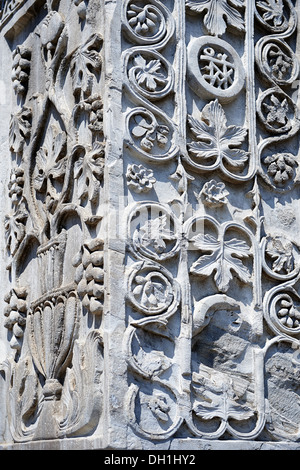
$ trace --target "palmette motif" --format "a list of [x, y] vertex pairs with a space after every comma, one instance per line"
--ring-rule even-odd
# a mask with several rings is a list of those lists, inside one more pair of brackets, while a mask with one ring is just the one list
[[[105, 2], [94, 0], [47, 0], [43, 17], [34, 32], [13, 47], [11, 84], [14, 100], [10, 118], [8, 147], [12, 159], [7, 193], [10, 206], [3, 222], [10, 288], [5, 294], [4, 324], [11, 353], [0, 366], [6, 389], [6, 404], [10, 436], [16, 443], [101, 435], [107, 448], [113, 448], [125, 428], [122, 445], [147, 446], [147, 441], [185, 440], [300, 441], [300, 358], [300, 254], [297, 194], [299, 187], [299, 38], [298, 11], [294, 0], [132, 0]], [[13, 15], [25, 8], [26, 0], [9, 0], [1, 3], [0, 26], [5, 32]], [[117, 53], [111, 50], [115, 40]]]

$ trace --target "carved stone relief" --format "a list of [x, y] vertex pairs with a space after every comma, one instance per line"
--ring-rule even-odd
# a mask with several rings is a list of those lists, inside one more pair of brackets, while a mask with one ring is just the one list
[[[288, 204], [298, 183], [298, 64], [296, 44], [297, 16], [294, 4], [290, 1], [268, 2], [204, 2], [193, 0], [175, 6], [167, 2], [127, 3], [127, 17], [124, 13], [124, 68], [129, 67], [127, 57], [138, 48], [160, 53], [173, 69], [172, 92], [155, 98], [136, 87], [136, 71], [125, 76], [126, 93], [124, 97], [129, 136], [125, 143], [124, 157], [130, 168], [149, 161], [149, 170], [155, 179], [154, 190], [137, 199], [129, 180], [128, 245], [128, 325], [126, 339], [130, 385], [127, 398], [128, 416], [135, 433], [145, 438], [157, 440], [180, 437], [208, 439], [287, 439], [286, 426], [294, 430], [289, 439], [297, 440], [296, 418], [287, 411], [271, 385], [280, 380], [268, 364], [275, 361], [275, 343], [280, 352], [277, 358], [294, 354], [293, 369], [297, 375], [298, 326], [297, 293], [299, 248], [296, 233], [289, 222], [277, 224], [270, 220], [273, 204], [286, 204], [291, 214], [296, 214]], [[158, 152], [157, 116], [163, 116], [168, 153]], [[161, 30], [162, 17], [166, 23], [164, 39], [159, 43], [154, 33]], [[171, 182], [165, 192], [159, 185], [168, 178]], [[146, 66], [140, 54], [134, 66]], [[159, 88], [153, 72], [151, 86]], [[286, 390], [287, 384], [279, 383], [280, 390]], [[134, 115], [136, 123], [130, 127]]]
[[[17, 443], [87, 434], [98, 426], [102, 410], [104, 345], [101, 330], [101, 318], [104, 300], [104, 273], [103, 258], [104, 242], [99, 233], [102, 217], [98, 209], [101, 203], [105, 160], [105, 148], [101, 94], [103, 85], [101, 80], [102, 48], [101, 23], [95, 31], [83, 24], [79, 25], [82, 36], [70, 27], [73, 11], [58, 2], [45, 2], [44, 17], [30, 36], [12, 50], [12, 88], [14, 95], [10, 124], [9, 149], [11, 153], [12, 167], [8, 190], [11, 201], [11, 212], [5, 216], [5, 230], [7, 254], [7, 267], [12, 288], [6, 295], [5, 324], [14, 354], [8, 356], [1, 367], [6, 386], [7, 402], [7, 418], [12, 439]], [[12, 2], [6, 2], [3, 15], [13, 7]], [[79, 18], [84, 21], [81, 8]]]
[[[6, 211], [3, 217], [6, 270], [2, 328], [8, 352], [1, 364], [1, 385], [6, 397], [4, 443], [34, 446], [36, 441], [72, 441], [79, 437], [112, 448], [146, 448], [150, 445], [175, 446], [187, 441], [196, 449], [200, 442], [243, 442], [246, 450], [249, 442], [283, 442], [292, 446], [300, 440], [299, 404], [300, 296], [300, 260], [298, 200], [299, 180], [299, 5], [294, 0], [165, 0], [115, 0], [111, 2], [93, 0], [3, 1], [0, 6], [0, 38], [9, 48], [11, 108], [7, 139]], [[33, 13], [41, 2], [45, 8], [33, 20]]]

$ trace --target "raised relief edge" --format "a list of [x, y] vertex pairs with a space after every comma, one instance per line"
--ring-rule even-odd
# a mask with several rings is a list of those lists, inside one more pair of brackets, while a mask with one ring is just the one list
[[2, 0], [0, 4], [0, 34], [5, 36], [6, 38], [11, 39], [24, 28], [24, 24], [32, 17], [36, 16], [36, 11], [31, 11], [34, 7], [41, 6], [46, 2], [43, 0]]

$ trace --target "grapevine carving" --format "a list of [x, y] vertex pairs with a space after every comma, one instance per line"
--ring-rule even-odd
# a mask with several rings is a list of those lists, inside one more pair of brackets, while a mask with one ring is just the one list
[[[9, 148], [12, 159], [12, 169], [8, 187], [11, 209], [5, 218], [5, 234], [12, 288], [5, 296], [5, 325], [12, 353], [1, 366], [7, 386], [7, 412], [12, 438], [17, 442], [56, 438], [89, 433], [96, 427], [102, 411], [103, 393], [102, 379], [104, 346], [100, 329], [104, 300], [103, 240], [96, 237], [94, 230], [103, 217], [99, 215], [105, 163], [105, 146], [103, 130], [103, 105], [101, 97], [102, 38], [97, 31], [87, 33], [85, 42], [75, 38], [56, 1], [46, 2], [47, 14], [31, 35], [12, 52], [12, 85], [15, 95], [9, 129]], [[88, 0], [81, 2], [71, 2], [81, 21], [81, 32], [86, 26]], [[9, 11], [15, 11], [26, 2], [6, 2], [0, 17], [2, 27]], [[85, 319], [91, 315], [96, 324]], [[33, 57], [33, 49], [41, 52]], [[77, 247], [78, 253], [72, 263]], [[39, 75], [39, 83], [34, 79]]]
[[[262, 196], [267, 184], [270, 192], [283, 193], [291, 191], [298, 180], [297, 155], [283, 147], [296, 135], [299, 126], [297, 102], [288, 90], [299, 75], [298, 59], [288, 39], [296, 31], [296, 13], [291, 0], [246, 2], [238, 1], [194, 1], [186, 0], [185, 28], [191, 21], [195, 32], [198, 24], [199, 37], [187, 42], [186, 66], [188, 86], [184, 87], [180, 73], [171, 74], [167, 52], [154, 37], [154, 28], [149, 15], [151, 8], [131, 8], [129, 14], [133, 31], [127, 36], [135, 46], [124, 51], [126, 95], [142, 106], [139, 115], [129, 127], [142, 144], [139, 150], [134, 140], [127, 139], [131, 157], [139, 158], [148, 152], [148, 164], [163, 162], [166, 169], [176, 160], [176, 170], [170, 170], [170, 178], [178, 192], [175, 198], [156, 203], [150, 191], [135, 190], [141, 197], [128, 211], [128, 251], [134, 260], [128, 275], [129, 324], [125, 340], [129, 372], [135, 381], [128, 391], [126, 403], [130, 422], [135, 432], [150, 439], [166, 439], [174, 435], [184, 421], [192, 436], [215, 440], [229, 433], [235, 439], [258, 439], [265, 427], [273, 438], [287, 435], [277, 423], [274, 409], [269, 414], [266, 405], [267, 393], [263, 383], [269, 355], [275, 347], [289, 349], [292, 342], [299, 348], [299, 301], [297, 288], [299, 277], [299, 249], [296, 240], [270, 230], [264, 219]], [[165, 91], [167, 75], [181, 109], [180, 120], [188, 123], [181, 136], [187, 147], [179, 146], [179, 153], [168, 151], [168, 155], [151, 154], [158, 146], [156, 97], [165, 103], [169, 95]], [[182, 128], [181, 123], [164, 120], [166, 130], [164, 142]], [[144, 51], [152, 33], [152, 49], [159, 43], [159, 53], [146, 55]], [[180, 287], [177, 307], [168, 312], [176, 289], [176, 280]], [[244, 376], [240, 369], [250, 351], [253, 359]], [[245, 75], [243, 54], [253, 71]], [[261, 79], [261, 91], [256, 96], [253, 84]], [[175, 317], [180, 325], [180, 332], [170, 329]], [[233, 50], [231, 40], [235, 42], [238, 34], [241, 46]], [[246, 205], [239, 204], [236, 194], [243, 195]], [[145, 378], [151, 381], [145, 398]], [[160, 183], [159, 175], [154, 172], [156, 189]], [[186, 50], [178, 43], [178, 54], [185, 54]], [[261, 37], [254, 45], [253, 36], [256, 31]], [[266, 423], [273, 418], [276, 424], [274, 429]], [[261, 75], [255, 76], [255, 61]], [[193, 213], [193, 195], [198, 204]], [[233, 354], [229, 346], [234, 343], [236, 347]], [[172, 265], [172, 273], [163, 270]], [[147, 341], [154, 348], [146, 349]], [[181, 379], [174, 371], [180, 369]], [[126, 19], [124, 34], [128, 34]], [[168, 370], [168, 382], [163, 380]], [[132, 110], [128, 116], [137, 116]], [[245, 194], [244, 183], [249, 188]]]

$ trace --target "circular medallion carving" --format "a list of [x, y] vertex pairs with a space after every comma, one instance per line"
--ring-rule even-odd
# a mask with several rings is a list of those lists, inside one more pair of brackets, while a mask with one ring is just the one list
[[136, 310], [146, 315], [151, 315], [170, 314], [177, 308], [179, 301], [179, 289], [177, 283], [173, 279], [171, 275], [166, 269], [159, 265], [153, 264], [138, 264], [131, 274], [128, 281], [128, 299]]
[[267, 78], [280, 86], [283, 86], [293, 84], [299, 74], [299, 63], [293, 51], [283, 40], [272, 38], [272, 41], [266, 41], [264, 40], [258, 43], [256, 50], [256, 61], [262, 72]]
[[297, 22], [297, 18], [294, 10], [293, 5], [290, 0], [277, 0], [275, 1], [266, 0], [262, 1], [255, 1], [255, 15], [258, 22], [260, 24], [269, 31], [277, 34], [286, 32], [287, 30], [291, 30], [295, 27]]
[[180, 248], [180, 240], [178, 223], [172, 212], [162, 205], [149, 202], [145, 202], [137, 205], [137, 206], [130, 216], [129, 221], [129, 237], [131, 241], [130, 248], [136, 256], [151, 259], [155, 261], [160, 261], [171, 258], [177, 254]]
[[152, 0], [145, 5], [145, 2], [139, 0], [135, 1], [129, 0], [125, 0], [123, 8], [123, 23], [128, 39], [136, 44], [143, 45], [150, 45], [154, 44], [159, 45], [163, 45], [170, 37], [174, 31], [174, 21], [167, 8], [158, 0]]
[[145, 50], [133, 51], [126, 59], [127, 65], [127, 73], [130, 86], [134, 92], [152, 101], [158, 100], [164, 98], [172, 90], [174, 82], [174, 73], [172, 68], [168, 61], [160, 54], [153, 50], [149, 51]]
[[299, 296], [293, 288], [288, 288], [285, 292], [283, 291], [279, 293], [272, 300], [270, 306], [270, 317], [271, 321], [275, 324], [280, 331], [288, 335], [300, 334], [300, 319], [299, 300]]
[[258, 109], [258, 115], [267, 130], [277, 134], [282, 134], [291, 131], [293, 127], [299, 126], [296, 106], [292, 99], [285, 93], [279, 89], [275, 88], [271, 88], [262, 93], [258, 99], [257, 105]]
[[229, 101], [237, 96], [244, 86], [245, 76], [243, 65], [239, 56], [230, 44], [216, 37], [205, 36], [191, 42], [188, 48], [188, 77], [190, 85], [197, 95], [208, 99], [217, 98], [223, 103]]

